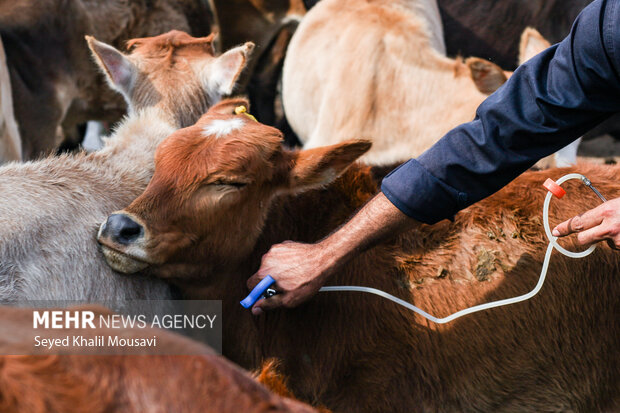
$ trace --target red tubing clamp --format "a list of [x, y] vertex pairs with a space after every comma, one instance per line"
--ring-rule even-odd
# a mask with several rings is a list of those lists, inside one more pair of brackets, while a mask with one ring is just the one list
[[558, 198], [562, 198], [566, 193], [566, 191], [559, 185], [554, 181], [549, 178], [544, 182], [543, 187], [544, 187], [556, 197]]

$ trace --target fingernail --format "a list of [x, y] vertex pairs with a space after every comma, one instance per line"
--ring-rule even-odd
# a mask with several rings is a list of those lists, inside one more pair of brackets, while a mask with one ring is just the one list
[[561, 235], [560, 234], [559, 230], [556, 229], [558, 228], [554, 228], [552, 231], [552, 235], [557, 237]]
[[260, 315], [264, 312], [263, 311], [260, 307], [253, 307], [252, 310], [252, 314], [256, 316]]

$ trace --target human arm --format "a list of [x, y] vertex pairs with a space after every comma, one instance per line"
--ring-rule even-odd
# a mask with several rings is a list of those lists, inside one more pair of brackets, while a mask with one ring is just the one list
[[415, 221], [404, 214], [389, 201], [383, 194], [379, 193], [370, 201], [347, 223], [327, 238], [315, 244], [306, 244], [294, 242], [287, 242], [275, 245], [263, 257], [259, 271], [247, 281], [248, 289], [253, 289], [266, 275], [274, 275], [277, 279], [278, 294], [267, 299], [258, 301], [252, 308], [252, 313], [257, 315], [266, 310], [282, 306], [287, 307], [294, 307], [316, 294], [328, 278], [353, 256], [385, 239], [411, 227]]

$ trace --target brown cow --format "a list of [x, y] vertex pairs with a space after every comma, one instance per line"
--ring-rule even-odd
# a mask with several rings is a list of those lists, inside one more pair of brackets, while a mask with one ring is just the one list
[[[79, 336], [89, 339], [118, 335], [124, 338], [148, 337], [157, 334], [157, 350], [165, 354], [187, 354], [183, 355], [147, 355], [137, 356], [95, 355], [83, 356], [90, 350], [85, 347], [68, 347], [66, 355], [17, 355], [0, 357], [0, 411], [4, 413], [58, 413], [62, 412], [83, 413], [202, 412], [225, 413], [250, 412], [254, 413], [279, 412], [311, 412], [315, 410], [298, 402], [272, 394], [254, 380], [245, 372], [222, 357], [215, 355], [212, 349], [173, 333], [148, 329], [114, 329], [98, 328], [93, 330], [89, 329], [46, 330], [46, 338], [59, 338]], [[29, 354], [33, 350], [32, 309], [2, 307], [0, 311], [0, 354]], [[258, 378], [282, 392], [287, 392], [272, 363], [267, 363]], [[78, 309], [91, 311], [97, 315], [109, 313], [102, 307], [84, 307]]]
[[[109, 217], [101, 228], [99, 240], [111, 266], [128, 273], [141, 267], [178, 285], [188, 298], [223, 299], [224, 325], [224, 354], [245, 367], [256, 367], [264, 357], [279, 357], [294, 393], [304, 400], [319, 401], [334, 410], [351, 412], [420, 411], [520, 412], [527, 411], [610, 411], [620, 408], [620, 361], [618, 357], [620, 273], [620, 255], [603, 244], [591, 257], [575, 260], [553, 253], [547, 281], [539, 295], [524, 303], [477, 313], [444, 325], [436, 325], [385, 299], [359, 293], [321, 293], [302, 307], [274, 311], [256, 319], [237, 302], [247, 294], [246, 281], [258, 268], [263, 254], [274, 244], [287, 240], [316, 242], [335, 229], [379, 190], [369, 167], [352, 162], [370, 148], [366, 141], [351, 141], [333, 146], [293, 152], [280, 148], [281, 132], [231, 112], [239, 102], [231, 101], [214, 106], [195, 126], [178, 131], [161, 144], [156, 153], [156, 170], [147, 190], [126, 209]], [[538, 279], [547, 242], [541, 224], [542, 203], [546, 192], [540, 185], [549, 176], [557, 178], [570, 170], [561, 169], [544, 172], [528, 172], [496, 194], [458, 214], [453, 222], [445, 221], [433, 226], [419, 225], [403, 235], [359, 254], [329, 281], [335, 285], [359, 285], [377, 288], [402, 298], [439, 317], [484, 302], [520, 295], [532, 289]], [[579, 182], [569, 186], [566, 198], [551, 205], [551, 225], [597, 205], [599, 200]], [[580, 168], [607, 197], [620, 197], [619, 167], [585, 165]]]
[[77, 124], [93, 119], [116, 121], [125, 113], [125, 102], [105, 85], [105, 81], [92, 61], [84, 36], [91, 35], [106, 43], [121, 47], [128, 39], [158, 35], [175, 29], [201, 36], [209, 34], [212, 17], [205, 2], [198, 0], [173, 1], [169, 0], [117, 0], [107, 1], [85, 0], [12, 0], [0, 2], [0, 32], [6, 53], [6, 65], [0, 67], [0, 72], [8, 70], [21, 145], [20, 152], [4, 150], [0, 142], [0, 163], [10, 160], [33, 159], [56, 149], [65, 138], [66, 133], [74, 134]]

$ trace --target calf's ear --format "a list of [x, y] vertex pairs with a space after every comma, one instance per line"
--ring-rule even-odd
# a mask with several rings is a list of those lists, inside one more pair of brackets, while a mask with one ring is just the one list
[[371, 146], [371, 142], [366, 140], [350, 140], [339, 144], [323, 147], [304, 150], [297, 152], [290, 171], [289, 182], [289, 188], [294, 191], [301, 191], [326, 185], [332, 182], [346, 170], [352, 163], [369, 150]]
[[194, 63], [193, 66], [196, 73], [201, 80], [206, 91], [212, 94], [216, 94], [220, 96], [228, 95], [232, 93], [235, 85], [241, 73], [245, 67], [254, 48], [254, 44], [250, 42], [232, 49], [221, 55], [214, 60], [208, 59]]
[[499, 66], [484, 59], [475, 57], [471, 57], [466, 59], [465, 63], [470, 69], [472, 79], [480, 92], [486, 94], [491, 94], [506, 82], [507, 78], [505, 73]]
[[523, 63], [544, 50], [550, 47], [550, 43], [535, 29], [528, 26], [523, 32], [521, 36], [519, 48], [519, 64]]
[[134, 85], [137, 74], [137, 69], [129, 59], [122, 53], [114, 47], [102, 42], [97, 41], [94, 37], [86, 36], [86, 40], [96, 62], [105, 75], [108, 82], [111, 87], [123, 94], [129, 103], [129, 96]]

